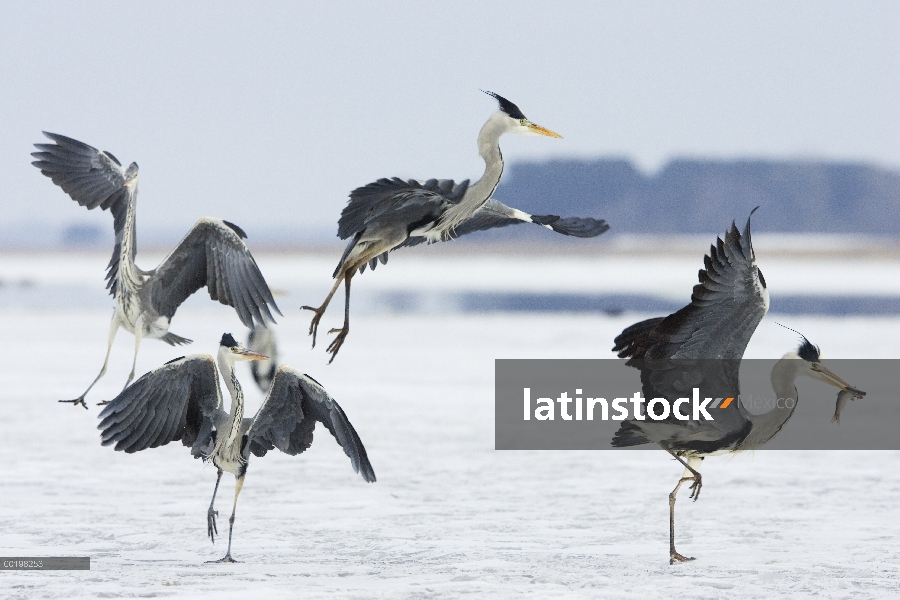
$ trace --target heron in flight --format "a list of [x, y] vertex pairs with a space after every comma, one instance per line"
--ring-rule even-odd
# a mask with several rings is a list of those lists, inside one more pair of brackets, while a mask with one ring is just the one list
[[73, 400], [59, 400], [87, 407], [83, 399], [106, 371], [115, 335], [120, 327], [135, 335], [134, 362], [125, 387], [133, 380], [139, 347], [143, 337], [159, 339], [171, 345], [187, 344], [192, 341], [169, 332], [170, 321], [178, 307], [192, 294], [206, 285], [212, 300], [234, 307], [242, 323], [251, 328], [274, 321], [270, 307], [281, 315], [267, 284], [243, 239], [247, 237], [241, 227], [227, 221], [206, 217], [200, 219], [179, 244], [155, 270], [145, 271], [135, 265], [136, 246], [135, 231], [138, 167], [134, 161], [126, 168], [111, 154], [62, 135], [43, 132], [55, 144], [35, 144], [39, 151], [32, 154], [37, 160], [32, 163], [81, 206], [110, 210], [114, 219], [115, 245], [107, 270], [107, 286], [116, 303], [109, 331], [106, 357], [99, 374], [82, 395]]
[[[375, 482], [376, 478], [363, 444], [338, 403], [312, 378], [288, 366], [279, 367], [266, 397], [254, 418], [244, 418], [244, 396], [234, 371], [236, 361], [267, 360], [267, 356], [248, 350], [227, 333], [222, 336], [216, 361], [209, 355], [199, 354], [175, 359], [141, 377], [106, 406], [99, 414], [102, 445], [115, 445], [115, 450], [131, 453], [181, 440], [195, 458], [212, 461], [218, 470], [213, 496], [207, 514], [208, 535], [214, 544], [217, 531], [214, 501], [223, 472], [227, 471], [236, 477], [233, 509], [229, 522], [229, 540], [226, 555], [215, 562], [236, 562], [230, 554], [237, 500], [247, 471], [250, 454], [261, 457], [274, 447], [291, 456], [302, 453], [311, 446], [316, 422], [323, 424], [350, 458], [353, 469], [368, 482]], [[231, 397], [230, 412], [224, 412], [216, 363]]]
[[499, 182], [504, 165], [499, 146], [499, 138], [506, 133], [546, 136], [556, 138], [563, 137], [530, 121], [515, 104], [493, 92], [485, 92], [499, 102], [500, 109], [492, 115], [482, 127], [477, 139], [478, 150], [485, 163], [484, 175], [476, 182], [431, 179], [425, 182], [385, 178], [352, 191], [338, 223], [338, 237], [350, 240], [333, 274], [336, 281], [320, 307], [302, 306], [314, 312], [309, 331], [314, 347], [318, 325], [327, 307], [342, 281], [345, 285], [344, 327], [328, 332], [338, 334], [327, 349], [333, 361], [349, 332], [349, 306], [351, 279], [358, 270], [361, 274], [367, 265], [374, 270], [379, 260], [385, 265], [390, 251], [402, 247], [450, 240], [472, 232], [521, 223], [534, 223], [565, 235], [588, 238], [600, 235], [609, 228], [604, 220], [577, 217], [563, 218], [556, 215], [532, 215], [505, 205], [491, 197]]
[[787, 353], [773, 366], [770, 379], [777, 398], [792, 399], [761, 415], [750, 414], [738, 399], [716, 410], [714, 420], [684, 419], [675, 416], [677, 398], [690, 394], [691, 388], [700, 387], [704, 396], [740, 399], [738, 371], [746, 346], [769, 306], [769, 296], [764, 277], [756, 264], [748, 220], [741, 234], [735, 225], [710, 248], [689, 305], [666, 317], [649, 319], [630, 326], [615, 338], [615, 350], [620, 358], [629, 358], [628, 365], [640, 369], [644, 399], [667, 399], [670, 409], [669, 418], [657, 421], [649, 419], [624, 421], [612, 441], [612, 446], [623, 447], [656, 442], [684, 466], [685, 470], [669, 497], [670, 519], [670, 564], [693, 560], [678, 553], [675, 548], [674, 511], [676, 496], [683, 483], [692, 481], [690, 498], [697, 500], [702, 486], [702, 478], [698, 469], [704, 457], [753, 449], [763, 445], [778, 433], [794, 412], [798, 395], [795, 383], [799, 376], [810, 377], [855, 394], [861, 394], [822, 364], [819, 349], [803, 337], [799, 349]]

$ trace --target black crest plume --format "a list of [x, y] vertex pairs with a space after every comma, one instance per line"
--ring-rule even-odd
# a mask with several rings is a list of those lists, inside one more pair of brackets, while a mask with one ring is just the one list
[[239, 344], [237, 342], [230, 333], [224, 333], [221, 340], [219, 345], [231, 348], [235, 347]]
[[483, 92], [497, 100], [501, 109], [512, 118], [517, 119], [527, 119], [521, 111], [515, 104], [501, 96], [493, 92], [482, 90]]
[[818, 362], [820, 359], [820, 349], [814, 345], [801, 333], [791, 328], [776, 322], [777, 324], [798, 334], [803, 339], [798, 349], [798, 355], [803, 359], [810, 362]]

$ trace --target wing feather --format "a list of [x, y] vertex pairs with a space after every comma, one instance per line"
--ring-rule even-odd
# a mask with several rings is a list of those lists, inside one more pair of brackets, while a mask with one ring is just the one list
[[369, 482], [374, 482], [376, 478], [363, 444], [338, 403], [312, 378], [288, 366], [280, 366], [277, 371], [269, 393], [247, 431], [249, 443], [247, 449], [257, 455], [264, 455], [266, 451], [275, 448], [290, 455], [300, 454], [311, 446], [316, 421], [321, 423], [328, 429], [350, 459], [353, 469]]
[[34, 144], [39, 151], [31, 154], [36, 160], [31, 163], [39, 169], [75, 201], [90, 210], [99, 207], [103, 210], [109, 210], [113, 214], [116, 242], [107, 272], [108, 287], [112, 296], [116, 294], [116, 278], [119, 262], [119, 257], [128, 208], [128, 194], [125, 188], [125, 170], [113, 155], [68, 137], [53, 133], [43, 132], [55, 144]]
[[193, 293], [206, 285], [212, 299], [233, 307], [241, 320], [247, 327], [262, 326], [274, 320], [270, 307], [280, 314], [271, 292], [252, 255], [236, 229], [222, 220], [207, 217], [200, 220], [152, 274], [148, 285], [143, 288], [149, 290], [147, 298], [158, 314], [171, 318], [181, 304]]
[[130, 453], [167, 444], [172, 441], [181, 440], [184, 446], [191, 447], [194, 457], [204, 456], [209, 447], [213, 429], [226, 419], [227, 415], [222, 409], [222, 400], [218, 384], [218, 376], [213, 358], [203, 353], [174, 360], [144, 375], [108, 404], [99, 415], [102, 445], [115, 445], [115, 450]]

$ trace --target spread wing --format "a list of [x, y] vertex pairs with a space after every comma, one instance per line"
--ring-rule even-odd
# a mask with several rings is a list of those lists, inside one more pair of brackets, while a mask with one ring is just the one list
[[365, 229], [367, 225], [376, 220], [391, 219], [407, 224], [414, 230], [438, 219], [447, 205], [460, 202], [469, 184], [469, 179], [457, 184], [452, 180], [442, 180], [432, 179], [422, 183], [415, 180], [404, 181], [398, 178], [384, 178], [352, 191], [347, 205], [342, 212], [338, 225], [338, 236], [342, 239], [346, 239], [357, 234]]
[[264, 327], [267, 321], [274, 322], [270, 307], [280, 314], [271, 292], [255, 261], [243, 240], [247, 235], [237, 226], [222, 220], [207, 217], [200, 220], [151, 275], [149, 283], [145, 288], [149, 290], [148, 300], [158, 314], [171, 318], [182, 302], [199, 289], [206, 286], [212, 299], [235, 308], [240, 319], [248, 328], [253, 328], [255, 323]]
[[172, 441], [181, 440], [184, 446], [191, 447], [194, 458], [206, 456], [212, 450], [215, 428], [227, 419], [227, 414], [222, 409], [222, 400], [218, 384], [218, 375], [213, 358], [205, 354], [198, 354], [173, 360], [141, 377], [107, 405], [99, 414], [102, 446], [115, 444], [115, 450], [130, 453], [167, 444]]
[[322, 423], [332, 434], [351, 461], [353, 469], [368, 482], [374, 482], [376, 478], [363, 444], [338, 403], [312, 378], [288, 366], [280, 366], [277, 371], [271, 388], [266, 398], [246, 432], [248, 439], [247, 450], [258, 456], [264, 456], [268, 450], [276, 448], [290, 455], [300, 454], [311, 446], [316, 422]]
[[112, 296], [116, 295], [116, 279], [120, 250], [128, 207], [128, 193], [125, 187], [125, 169], [111, 153], [100, 151], [93, 147], [62, 135], [43, 132], [55, 144], [34, 144], [39, 151], [31, 154], [36, 160], [32, 163], [81, 206], [93, 209], [99, 206], [103, 210], [109, 209], [113, 216], [116, 243], [107, 271], [108, 287]]
[[[565, 235], [586, 238], [596, 237], [607, 231], [609, 227], [605, 220], [586, 217], [561, 217], [557, 215], [532, 215], [511, 207], [491, 198], [468, 219], [451, 231], [451, 240], [473, 232], [523, 223], [532, 223], [543, 226], [551, 230]], [[424, 238], [409, 238], [404, 245], [410, 246], [423, 242]]]
[[[694, 287], [690, 304], [666, 317], [647, 320], [626, 328], [615, 340], [615, 350], [620, 358], [630, 358], [628, 364], [640, 369], [644, 398], [666, 398], [671, 402], [680, 397], [688, 396], [692, 388], [703, 386], [705, 395], [718, 394], [737, 397], [739, 393], [739, 365], [749, 340], [768, 309], [769, 301], [765, 280], [755, 262], [748, 219], [742, 235], [734, 223], [723, 240], [719, 238], [705, 258], [705, 268], [699, 272], [699, 284]], [[722, 442], [723, 437], [749, 431], [749, 423], [739, 402], [732, 402], [727, 408], [716, 411], [715, 421], [662, 421], [657, 425], [627, 421], [618, 432], [613, 445], [628, 445], [647, 442], [648, 427], [664, 428], [667, 422], [681, 432], [681, 437], [693, 437], [694, 449], [701, 450], [702, 443]], [[635, 428], [641, 429], [645, 434], [635, 434]]]

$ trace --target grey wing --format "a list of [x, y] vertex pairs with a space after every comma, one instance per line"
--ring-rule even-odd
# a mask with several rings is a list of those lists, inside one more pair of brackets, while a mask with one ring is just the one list
[[125, 169], [111, 153], [100, 151], [93, 147], [62, 135], [42, 132], [56, 144], [34, 144], [39, 151], [31, 154], [36, 160], [32, 163], [81, 206], [91, 209], [99, 207], [103, 210], [109, 209], [113, 215], [116, 244], [108, 268], [107, 276], [109, 292], [115, 297], [116, 289], [116, 278], [121, 244], [127, 214], [128, 194], [125, 188]]
[[[628, 364], [641, 370], [644, 397], [648, 399], [660, 397], [672, 400], [689, 395], [692, 387], [703, 387], [705, 396], [718, 394], [737, 397], [739, 393], [739, 366], [746, 347], [757, 326], [767, 311], [769, 303], [765, 280], [755, 262], [749, 218], [742, 234], [733, 222], [723, 241], [720, 237], [705, 258], [705, 268], [699, 272], [699, 284], [694, 287], [690, 304], [667, 317], [646, 320], [626, 328], [615, 340], [614, 351], [622, 358], [630, 358]], [[726, 409], [716, 410], [715, 422], [705, 422], [708, 427], [726, 435], [743, 431], [749, 424], [739, 402], [732, 402]], [[628, 445], [630, 426], [624, 425], [619, 433], [621, 445]]]
[[586, 217], [569, 217], [563, 218], [557, 215], [532, 215], [506, 205], [491, 198], [468, 219], [458, 226], [451, 233], [453, 238], [477, 231], [523, 223], [532, 223], [543, 226], [556, 232], [566, 235], [585, 238], [596, 237], [607, 231], [609, 227], [605, 220]]
[[316, 422], [322, 423], [332, 434], [351, 461], [353, 469], [368, 482], [374, 482], [376, 478], [365, 449], [357, 433], [336, 401], [312, 378], [288, 366], [280, 366], [277, 371], [271, 389], [247, 431], [248, 440], [247, 451], [261, 457], [269, 450], [276, 448], [290, 455], [300, 454], [311, 446]]
[[[432, 179], [423, 183], [413, 180], [404, 181], [398, 178], [384, 178], [352, 191], [347, 206], [343, 209], [338, 225], [338, 236], [342, 239], [346, 239], [357, 234], [373, 221], [388, 218], [400, 218], [398, 212], [409, 213], [403, 215], [403, 222], [415, 225], [413, 229], [439, 217], [444, 207], [448, 204], [459, 203], [469, 185], [468, 179], [457, 184], [452, 180], [442, 180]], [[436, 207], [440, 207], [436, 218], [433, 214]]]
[[242, 240], [246, 235], [239, 227], [225, 221], [206, 217], [200, 220], [170, 254], [151, 275], [149, 283], [144, 289], [149, 290], [147, 299], [158, 314], [171, 318], [182, 302], [199, 289], [206, 286], [212, 299], [235, 308], [240, 320], [251, 329], [257, 324], [264, 327], [267, 322], [275, 322], [269, 307], [280, 314], [271, 292], [248, 248]]
[[741, 359], [748, 343], [756, 328], [768, 309], [769, 301], [765, 280], [755, 262], [749, 218], [741, 235], [734, 223], [723, 239], [719, 238], [704, 258], [705, 266], [699, 273], [699, 284], [694, 286], [690, 304], [665, 318], [641, 322], [626, 329], [616, 339], [614, 349], [622, 359], [628, 357], [654, 359]]
[[107, 405], [99, 414], [102, 445], [115, 445], [115, 450], [130, 453], [167, 444], [172, 441], [181, 440], [184, 446], [191, 447], [194, 457], [205, 457], [212, 449], [215, 428], [228, 417], [222, 409], [222, 400], [218, 384], [218, 376], [213, 358], [203, 353], [173, 360], [141, 377]]

